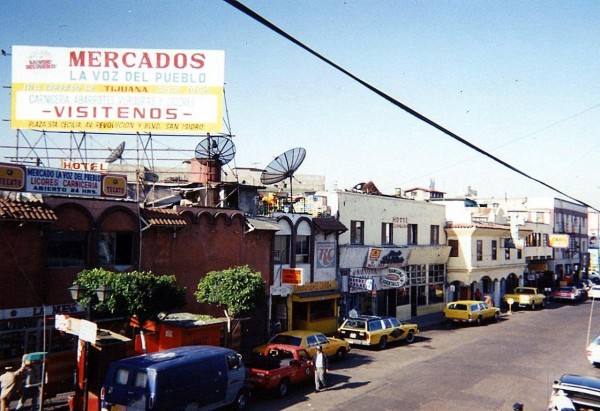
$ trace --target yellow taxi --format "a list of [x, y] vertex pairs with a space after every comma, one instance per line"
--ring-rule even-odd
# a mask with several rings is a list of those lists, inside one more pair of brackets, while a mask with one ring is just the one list
[[498, 322], [500, 318], [500, 309], [496, 307], [492, 307], [483, 301], [471, 300], [459, 300], [447, 304], [444, 310], [444, 316], [447, 321], [474, 323], [480, 325], [485, 321], [493, 321]]
[[293, 330], [277, 334], [271, 338], [268, 343], [254, 348], [252, 352], [259, 353], [263, 353], [267, 344], [284, 344], [297, 346], [305, 348], [311, 357], [316, 351], [316, 347], [320, 345], [326, 355], [330, 358], [339, 360], [343, 359], [350, 350], [350, 346], [348, 342], [335, 338], [326, 336], [322, 333], [308, 330]]
[[364, 316], [347, 318], [338, 330], [338, 335], [350, 344], [358, 345], [375, 346], [380, 349], [384, 349], [388, 342], [403, 340], [411, 344], [415, 339], [415, 335], [419, 332], [417, 324], [400, 321], [394, 317]]

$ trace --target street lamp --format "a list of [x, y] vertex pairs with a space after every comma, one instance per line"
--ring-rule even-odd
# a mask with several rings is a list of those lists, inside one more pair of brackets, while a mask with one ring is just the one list
[[[84, 397], [83, 410], [87, 411], [88, 407], [88, 359], [90, 342], [85, 340], [84, 351], [83, 384]], [[88, 288], [82, 285], [76, 284], [68, 288], [72, 299], [76, 302], [78, 302], [85, 297], [88, 291]], [[112, 294], [113, 290], [109, 287], [103, 285], [95, 289], [96, 296], [101, 303], [109, 299]], [[91, 299], [86, 306], [86, 319], [91, 321]]]

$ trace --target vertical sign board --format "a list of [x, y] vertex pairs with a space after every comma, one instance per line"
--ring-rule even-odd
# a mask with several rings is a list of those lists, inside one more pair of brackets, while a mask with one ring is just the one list
[[77, 48], [16, 45], [12, 47], [12, 72], [11, 127], [17, 129], [37, 129], [49, 131], [140, 132], [166, 132], [172, 134], [186, 134], [202, 132], [220, 132], [222, 127], [224, 72], [224, 50], [126, 49], [120, 48]]

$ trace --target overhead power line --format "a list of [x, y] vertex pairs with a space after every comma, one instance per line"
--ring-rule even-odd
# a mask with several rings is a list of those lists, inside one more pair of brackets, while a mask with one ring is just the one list
[[584, 206], [600, 212], [599, 210], [580, 200], [530, 175], [468, 141], [413, 109], [378, 89], [322, 55], [304, 44], [243, 4], [236, 0], [224, 0], [224, 1], [258, 22], [285, 38], [359, 83], [376, 94], [420, 120], [435, 128], [459, 142], [509, 169], [558, 193]]

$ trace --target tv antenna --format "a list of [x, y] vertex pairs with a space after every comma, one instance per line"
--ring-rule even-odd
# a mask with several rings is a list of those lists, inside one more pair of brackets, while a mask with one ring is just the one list
[[267, 165], [266, 169], [262, 173], [260, 179], [262, 184], [274, 184], [283, 180], [289, 177], [290, 183], [290, 198], [293, 198], [293, 194], [292, 183], [293, 175], [297, 170], [304, 160], [306, 155], [306, 149], [299, 147], [288, 150], [277, 157]]

